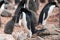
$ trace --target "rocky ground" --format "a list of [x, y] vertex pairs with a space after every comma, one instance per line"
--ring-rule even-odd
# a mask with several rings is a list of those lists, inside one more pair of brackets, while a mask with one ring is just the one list
[[[27, 38], [27, 34], [24, 32], [25, 30], [23, 27], [15, 26], [14, 30], [11, 36], [11, 34], [5, 34], [4, 31], [4, 27], [9, 20], [11, 20], [12, 17], [8, 16], [10, 17], [1, 17], [1, 20], [2, 24], [0, 28], [0, 40], [60, 40], [60, 30], [59, 21], [59, 17], [60, 13], [59, 12], [59, 8], [55, 8], [52, 13], [52, 14], [47, 21], [47, 24], [43, 26], [44, 25], [39, 25], [35, 28], [39, 29], [40, 27], [40, 29], [45, 28], [46, 30], [38, 34], [38, 35], [37, 37], [37, 33], [32, 36], [34, 37], [30, 38], [29, 39], [29, 35]], [[41, 11], [42, 10], [46, 3], [40, 3], [39, 9], [37, 11], [37, 18], [39, 18], [39, 15]], [[8, 12], [12, 14], [13, 17], [15, 11], [14, 7], [12, 10], [11, 8], [7, 10], [10, 10]]]

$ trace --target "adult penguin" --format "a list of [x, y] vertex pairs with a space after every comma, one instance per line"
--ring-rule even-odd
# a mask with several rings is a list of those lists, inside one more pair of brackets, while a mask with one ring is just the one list
[[49, 4], [48, 2], [42, 10], [39, 16], [39, 19], [38, 24], [40, 24], [45, 25], [47, 20], [52, 13], [52, 12], [55, 7], [58, 7], [56, 3], [57, 2], [49, 2]]
[[[19, 18], [19, 25], [22, 25], [23, 24], [24, 27], [28, 33], [29, 32], [30, 37], [32, 37], [33, 34], [37, 33], [37, 32], [41, 32], [44, 31], [45, 29], [42, 29], [42, 30], [37, 30], [37, 29], [35, 29], [35, 26], [37, 26], [36, 24], [37, 24], [37, 19], [36, 19], [36, 16], [35, 13], [34, 13], [30, 10], [25, 8], [21, 8], [21, 11], [22, 13], [20, 14], [20, 18]], [[21, 24], [21, 23], [23, 23]]]

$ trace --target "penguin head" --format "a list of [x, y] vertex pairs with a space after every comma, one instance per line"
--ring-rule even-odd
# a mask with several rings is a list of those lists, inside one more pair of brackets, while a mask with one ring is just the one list
[[55, 5], [55, 7], [59, 7], [58, 6], [56, 2], [50, 2], [51, 5]]

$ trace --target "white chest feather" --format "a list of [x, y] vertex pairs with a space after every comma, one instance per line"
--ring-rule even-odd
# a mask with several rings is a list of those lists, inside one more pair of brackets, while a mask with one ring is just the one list
[[[28, 29], [27, 24], [26, 15], [23, 11], [23, 18], [21, 19], [19, 19], [19, 23], [20, 27], [22, 22], [23, 22], [23, 25], [26, 30], [29, 34], [30, 37], [32, 37], [32, 33], [31, 30]], [[23, 20], [24, 21], [22, 21], [22, 20]]]
[[43, 23], [41, 24], [45, 25], [47, 21], [48, 18], [50, 18], [48, 17], [52, 15], [52, 12], [55, 7], [55, 5], [52, 5], [49, 9], [47, 18], [44, 20], [45, 16], [45, 14], [44, 12], [43, 19]]
[[4, 9], [5, 4], [2, 4], [1, 9], [1, 10], [5, 10]]
[[[20, 19], [19, 18], [19, 22], [20, 27], [23, 19], [23, 22], [27, 25], [26, 19], [26, 15], [23, 11], [22, 17], [23, 15], [22, 19]], [[21, 16], [20, 15], [20, 17], [21, 17]]]
[[52, 14], [52, 12], [55, 7], [55, 5], [52, 5], [49, 10], [48, 12], [48, 16]]

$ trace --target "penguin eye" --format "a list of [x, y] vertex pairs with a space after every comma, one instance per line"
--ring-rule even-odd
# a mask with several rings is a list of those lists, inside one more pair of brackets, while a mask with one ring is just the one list
[[55, 6], [58, 7], [58, 5]]

